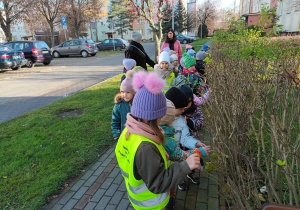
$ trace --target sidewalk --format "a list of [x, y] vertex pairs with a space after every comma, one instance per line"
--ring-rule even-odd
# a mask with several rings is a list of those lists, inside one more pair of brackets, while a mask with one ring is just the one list
[[[83, 209], [86, 210], [91, 210], [93, 209], [98, 210], [103, 209], [108, 210], [119, 209], [117, 210], [133, 209], [128, 199], [123, 177], [118, 166], [114, 151], [116, 144], [114, 144], [99, 158], [97, 162], [92, 165], [79, 179], [70, 186], [48, 205], [45, 209], [60, 210], [68, 210], [72, 209], [79, 210]], [[219, 201], [218, 186], [216, 181], [217, 177], [204, 172], [200, 173], [198, 169], [196, 172], [200, 177], [200, 185], [195, 185], [189, 181], [188, 187], [188, 191], [181, 191], [176, 189], [176, 197], [175, 210], [181, 210], [186, 209], [191, 210], [195, 209], [206, 210], [215, 210], [220, 209]]]

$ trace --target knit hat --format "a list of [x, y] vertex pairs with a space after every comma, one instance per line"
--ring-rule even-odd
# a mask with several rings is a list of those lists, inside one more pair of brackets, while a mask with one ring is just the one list
[[180, 60], [180, 64], [183, 68], [184, 64], [184, 60], [183, 56]]
[[164, 51], [160, 54], [159, 59], [159, 64], [163, 61], [165, 61], [169, 63], [170, 65], [170, 57], [168, 53], [169, 52]]
[[170, 50], [170, 48], [169, 47], [165, 47], [164, 49], [163, 47], [163, 51], [169, 52]]
[[134, 95], [136, 92], [133, 87], [133, 77], [134, 71], [132, 70], [130, 70], [126, 72], [126, 77], [122, 82], [120, 87], [120, 91], [125, 91], [130, 93]]
[[143, 67], [139, 66], [137, 66], [132, 69], [132, 70], [136, 72], [141, 71], [146, 71]]
[[137, 91], [133, 100], [131, 108], [131, 114], [135, 117], [147, 120], [154, 120], [163, 117], [166, 113], [167, 109], [166, 102], [166, 98], [162, 91], [165, 85], [164, 80], [158, 78], [154, 72], [149, 73], [140, 71], [134, 74], [133, 79], [133, 85], [135, 90]]
[[204, 51], [199, 51], [196, 55], [197, 58], [201, 60], [204, 60], [206, 58], [206, 54], [208, 54]]
[[196, 56], [196, 54], [194, 50], [192, 49], [188, 49], [186, 53], [192, 56]]
[[192, 56], [185, 53], [183, 55], [183, 61], [184, 67], [188, 69], [189, 68], [192, 66], [195, 66], [196, 65], [196, 61], [195, 60]]
[[174, 54], [176, 55], [177, 54], [176, 51], [172, 50], [168, 50], [170, 51], [168, 52], [170, 56]]
[[168, 125], [168, 123], [173, 121], [175, 117], [175, 107], [171, 100], [166, 99], [167, 109], [166, 115], [162, 118], [160, 124], [161, 126], [166, 125]]
[[202, 47], [204, 51], [206, 51], [211, 48], [207, 47], [209, 46], [205, 44], [206, 45], [202, 45], [204, 46]]
[[174, 60], [170, 55], [169, 60], [170, 58], [170, 62], [174, 62]]
[[178, 60], [178, 58], [176, 54], [173, 54], [169, 57], [172, 57], [174, 61], [177, 60]]
[[193, 100], [193, 92], [191, 88], [189, 86], [185, 85], [181, 85], [178, 89], [182, 91], [185, 95], [188, 100], [188, 102], [194, 101]]
[[182, 91], [175, 87], [172, 87], [167, 91], [165, 95], [167, 99], [168, 99], [174, 103], [176, 109], [181, 108], [183, 108], [187, 106], [188, 104], [188, 100], [185, 95]]
[[136, 63], [137, 62], [133, 59], [129, 58], [125, 58], [124, 60], [123, 58], [123, 64], [127, 71], [128, 70], [134, 69], [133, 68]]
[[140, 32], [136, 31], [132, 31], [131, 36], [132, 34], [132, 40], [137, 42], [142, 38], [142, 34]]
[[192, 49], [193, 47], [193, 46], [186, 44], [186, 52], [188, 49]]

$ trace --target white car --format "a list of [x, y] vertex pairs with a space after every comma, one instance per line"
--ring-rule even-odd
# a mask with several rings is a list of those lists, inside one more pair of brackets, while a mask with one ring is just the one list
[[126, 47], [128, 47], [130, 44], [127, 40], [121, 39], [123, 43], [125, 46]]

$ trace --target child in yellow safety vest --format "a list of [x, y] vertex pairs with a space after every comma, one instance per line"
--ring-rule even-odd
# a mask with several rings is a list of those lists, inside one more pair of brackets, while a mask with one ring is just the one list
[[175, 78], [174, 69], [173, 65], [170, 64], [170, 57], [167, 51], [164, 51], [160, 54], [159, 59], [159, 63], [154, 66], [154, 71], [158, 77], [165, 80], [166, 84], [163, 90], [164, 93], [166, 93], [170, 88], [174, 86]]
[[138, 72], [134, 75], [133, 80], [134, 87], [137, 91], [132, 103], [131, 112], [127, 116], [126, 128], [122, 132], [115, 149], [116, 156], [123, 178], [124, 178], [129, 200], [135, 209], [164, 209], [169, 201], [169, 191], [184, 179], [184, 177], [194, 169], [200, 167], [200, 158], [199, 154], [194, 154], [190, 156], [184, 161], [180, 163], [174, 162], [168, 167], [166, 153], [163, 147], [164, 141], [164, 135], [163, 131], [159, 126], [160, 121], [165, 114], [167, 109], [166, 102], [166, 98], [162, 90], [164, 87], [164, 81], [157, 77], [155, 73]]

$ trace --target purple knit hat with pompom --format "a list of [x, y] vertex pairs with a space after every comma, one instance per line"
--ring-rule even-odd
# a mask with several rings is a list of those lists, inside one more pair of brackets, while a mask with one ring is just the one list
[[147, 120], [154, 120], [163, 117], [166, 113], [167, 109], [166, 102], [166, 98], [162, 91], [165, 85], [165, 81], [157, 77], [157, 76], [154, 72], [150, 73], [144, 72], [137, 72], [133, 77], [133, 85], [135, 90], [137, 91], [133, 100], [131, 110], [131, 114], [135, 117]]

